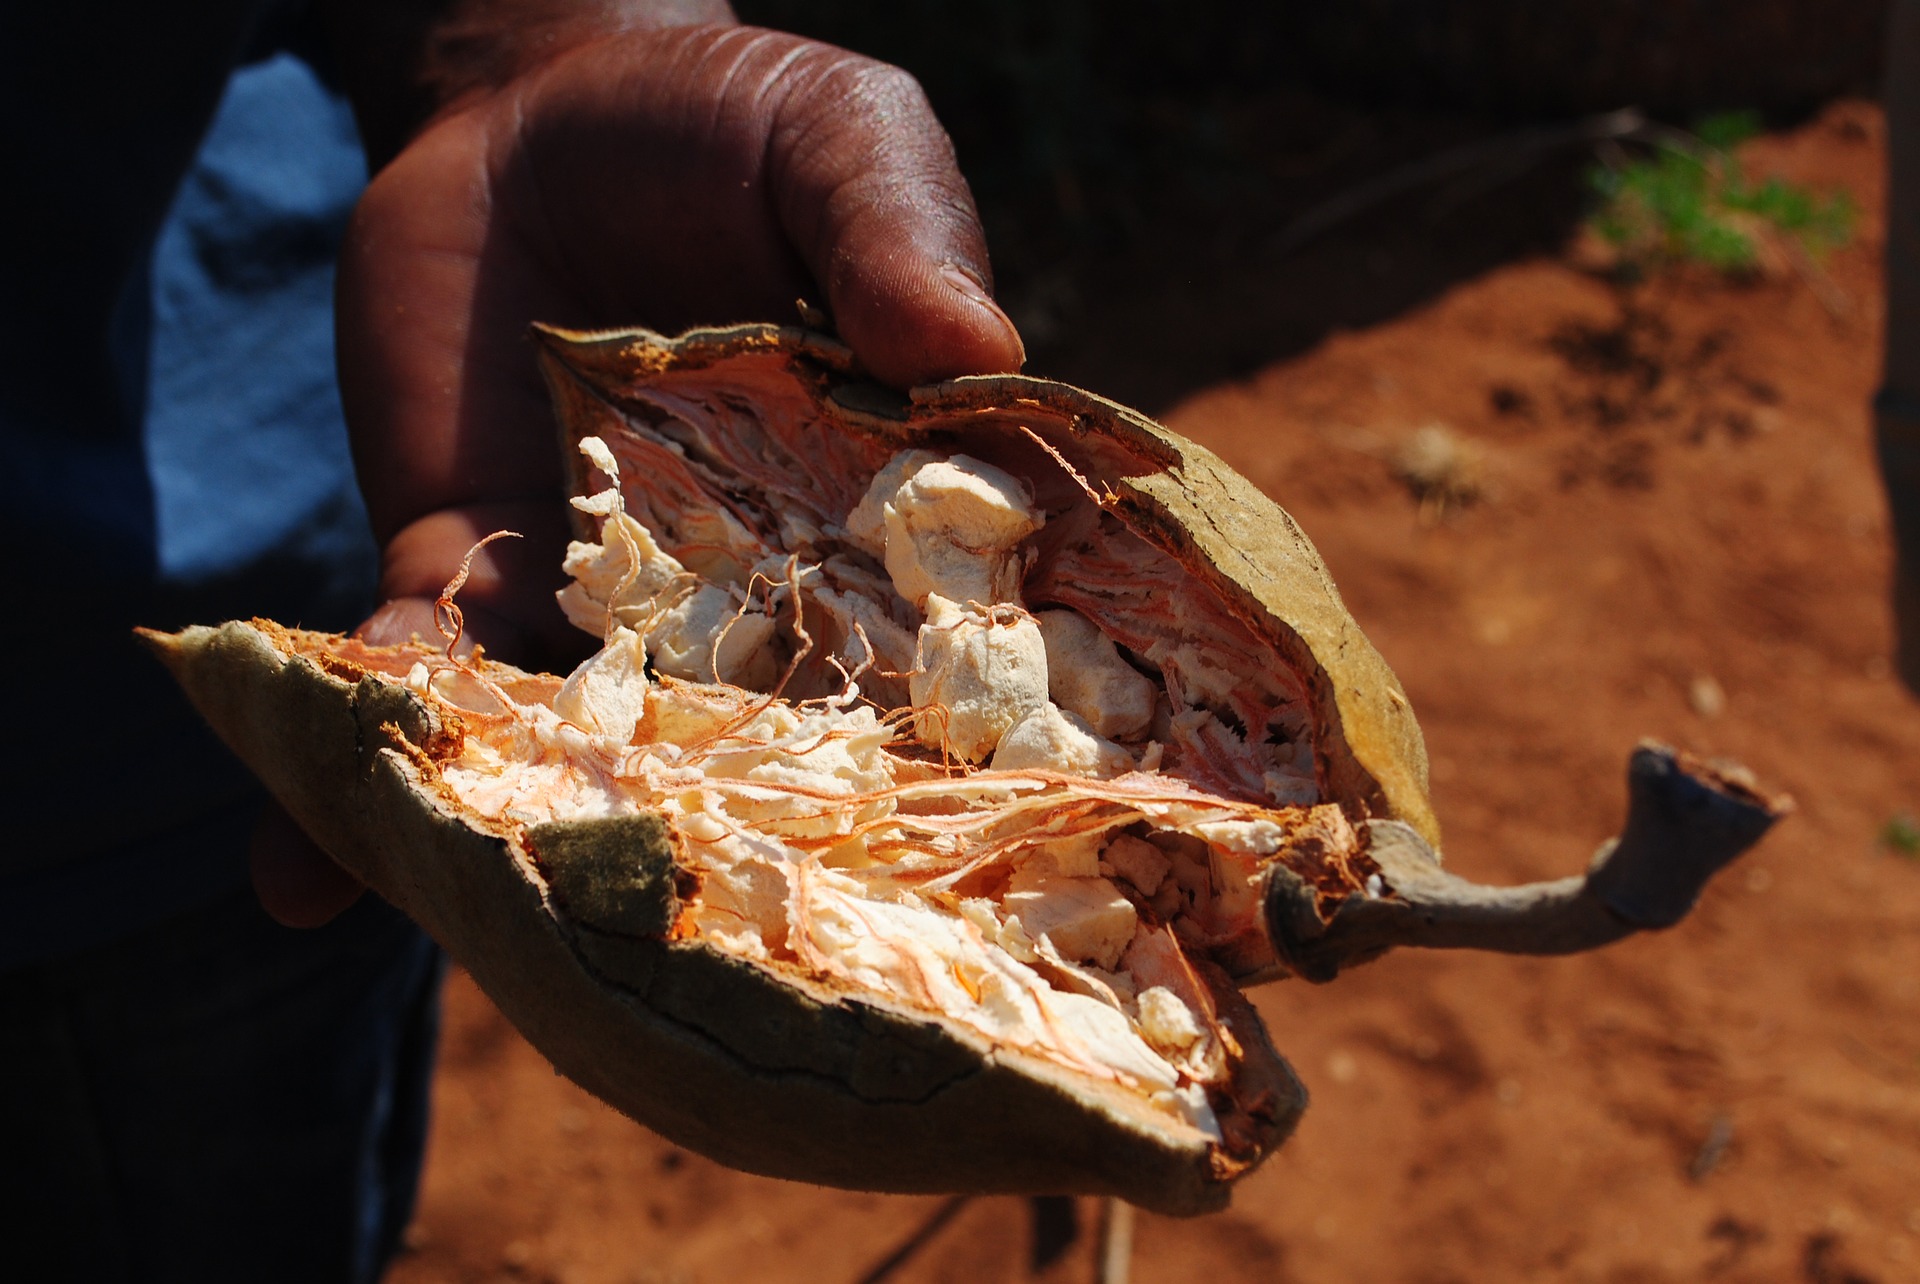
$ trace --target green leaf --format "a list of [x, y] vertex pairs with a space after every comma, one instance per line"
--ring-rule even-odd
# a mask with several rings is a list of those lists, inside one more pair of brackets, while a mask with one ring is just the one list
[[1847, 242], [1855, 222], [1855, 207], [1846, 192], [1824, 196], [1774, 176], [1757, 183], [1747, 182], [1731, 149], [1760, 131], [1761, 117], [1754, 111], [1724, 113], [1701, 120], [1696, 127], [1697, 147], [1665, 140], [1655, 143], [1645, 156], [1622, 164], [1594, 167], [1586, 180], [1597, 202], [1588, 226], [1620, 251], [1624, 263], [1642, 270], [1686, 261], [1732, 275], [1753, 269], [1760, 256], [1751, 230], [1756, 221], [1793, 240], [1816, 257]]
[[1885, 850], [1908, 859], [1920, 859], [1920, 822], [1910, 812], [1902, 811], [1894, 814], [1883, 826], [1878, 837], [1879, 845]]
[[1763, 123], [1760, 113], [1752, 110], [1740, 110], [1713, 114], [1695, 121], [1693, 132], [1706, 146], [1718, 151], [1727, 152], [1761, 133]]

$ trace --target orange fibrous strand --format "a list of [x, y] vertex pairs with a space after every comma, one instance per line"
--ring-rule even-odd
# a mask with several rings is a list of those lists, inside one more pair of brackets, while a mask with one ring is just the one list
[[[863, 650], [863, 657], [850, 671], [838, 656], [828, 655], [827, 660], [842, 677], [842, 689], [837, 695], [812, 698], [798, 702], [803, 706], [816, 703], [835, 709], [846, 708], [858, 692], [858, 680], [863, 674], [875, 669], [877, 657], [875, 650], [862, 625], [855, 620], [851, 629]], [[887, 711], [874, 704], [877, 710], [883, 714]]]
[[[752, 610], [754, 591], [763, 585], [767, 591], [766, 603], [759, 613], [769, 615], [774, 611], [773, 596], [778, 584], [757, 571], [750, 577], [739, 606], [713, 639], [709, 654], [709, 670], [715, 685], [724, 683], [719, 668], [721, 652], [728, 637], [736, 625]], [[789, 579], [797, 586], [797, 558], [789, 558]], [[782, 689], [797, 668], [799, 660], [806, 658], [803, 653], [796, 660], [782, 683]], [[796, 586], [793, 593], [797, 603], [798, 595]]]
[[696, 764], [713, 752], [715, 747], [729, 740], [739, 728], [750, 723], [768, 709], [781, 702], [782, 695], [813, 648], [813, 639], [804, 626], [804, 603], [799, 587], [798, 558], [790, 556], [787, 563], [787, 576], [792, 606], [791, 627], [798, 643], [783, 673], [769, 693], [705, 740], [683, 748], [683, 761]]
[[[523, 538], [519, 532], [503, 529], [491, 533], [475, 543], [467, 551], [454, 575], [443, 588], [434, 605], [434, 622], [445, 643], [443, 655], [447, 668], [429, 675], [428, 685], [449, 669], [469, 677], [501, 705], [502, 715], [510, 717], [516, 703], [478, 668], [456, 652], [465, 630], [464, 614], [455, 599], [470, 577], [474, 559], [482, 549], [499, 540]], [[476, 659], [483, 653], [477, 645], [472, 653]], [[467, 713], [487, 716], [481, 711], [467, 709]]]
[[1101, 491], [1097, 492], [1085, 476], [1055, 447], [1027, 425], [1019, 424], [1017, 429], [1045, 452], [1091, 501], [1103, 509], [1111, 507], [1119, 501], [1110, 487], [1103, 483]]
[[459, 665], [454, 652], [464, 634], [464, 615], [454, 599], [470, 577], [473, 562], [478, 553], [492, 543], [509, 538], [522, 538], [519, 532], [508, 530], [497, 530], [478, 541], [468, 549], [454, 575], [444, 587], [434, 603], [434, 623], [446, 643], [445, 655], [449, 661]]

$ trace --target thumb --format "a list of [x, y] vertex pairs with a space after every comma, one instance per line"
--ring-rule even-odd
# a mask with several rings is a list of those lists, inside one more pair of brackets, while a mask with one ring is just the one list
[[356, 901], [364, 890], [358, 880], [327, 856], [277, 803], [268, 802], [256, 827], [249, 849], [250, 870], [257, 897], [268, 915], [286, 927], [311, 928], [326, 924]]
[[768, 151], [770, 190], [788, 236], [821, 286], [840, 334], [875, 378], [900, 387], [967, 374], [1018, 371], [1025, 357], [1015, 326], [992, 299], [986, 247], [977, 212], [950, 145], [917, 81], [903, 70], [821, 45], [820, 54], [788, 68], [786, 93], [771, 125]]

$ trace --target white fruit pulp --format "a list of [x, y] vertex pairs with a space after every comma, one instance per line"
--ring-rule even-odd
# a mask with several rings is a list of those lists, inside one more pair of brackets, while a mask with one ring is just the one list
[[[596, 437], [581, 450], [613, 484], [574, 504], [600, 521], [600, 541], [570, 547], [562, 607], [604, 645], [557, 688], [507, 690], [437, 657], [416, 662], [405, 681], [422, 695], [460, 707], [465, 739], [441, 775], [466, 807], [518, 825], [645, 812], [669, 818], [700, 884], [681, 929], [731, 954], [954, 1022], [993, 1041], [1132, 1092], [1203, 1135], [1221, 1135], [1209, 1092], [1227, 1082], [1239, 1053], [1188, 953], [1256, 932], [1258, 869], [1302, 832], [1351, 847], [1352, 829], [1281, 756], [1262, 757], [1191, 692], [1210, 690], [1225, 703], [1236, 680], [1199, 647], [1159, 638], [1123, 653], [1114, 636], [1074, 609], [1027, 610], [1021, 599], [1026, 542], [1046, 521], [1022, 480], [980, 459], [909, 449], [887, 461], [840, 525], [805, 523], [794, 545], [839, 544], [829, 559], [765, 550], [744, 577], [695, 573], [628, 512], [614, 453]], [[849, 643], [830, 663], [840, 689], [800, 698], [785, 690], [827, 632]], [[1159, 769], [1171, 750], [1185, 761], [1217, 749], [1239, 796]], [[896, 694], [904, 677], [911, 704], [885, 709], [864, 695], [862, 681]], [[744, 564], [739, 547], [705, 568]]]

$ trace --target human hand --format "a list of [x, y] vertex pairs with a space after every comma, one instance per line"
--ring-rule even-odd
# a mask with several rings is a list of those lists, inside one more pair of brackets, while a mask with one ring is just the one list
[[[510, 528], [525, 536], [481, 550], [460, 599], [471, 636], [505, 659], [554, 665], [577, 657], [585, 639], [565, 623], [552, 598], [568, 528], [559, 455], [527, 328], [536, 320], [582, 329], [641, 324], [660, 329], [789, 316], [798, 297], [820, 303], [873, 376], [899, 386], [962, 374], [1017, 370], [1024, 354], [1016, 331], [990, 299], [985, 241], [946, 137], [912, 78], [880, 63], [790, 35], [728, 25], [598, 31], [502, 80], [462, 94], [379, 171], [357, 209], [340, 262], [338, 336], [342, 390], [363, 490], [382, 553], [381, 606], [360, 631], [375, 642], [434, 636], [431, 605], [471, 547], [491, 531]], [[350, 879], [311, 847], [289, 842], [290, 824], [270, 822], [254, 849], [255, 884], [270, 914], [292, 924], [324, 922], [358, 895]]]

